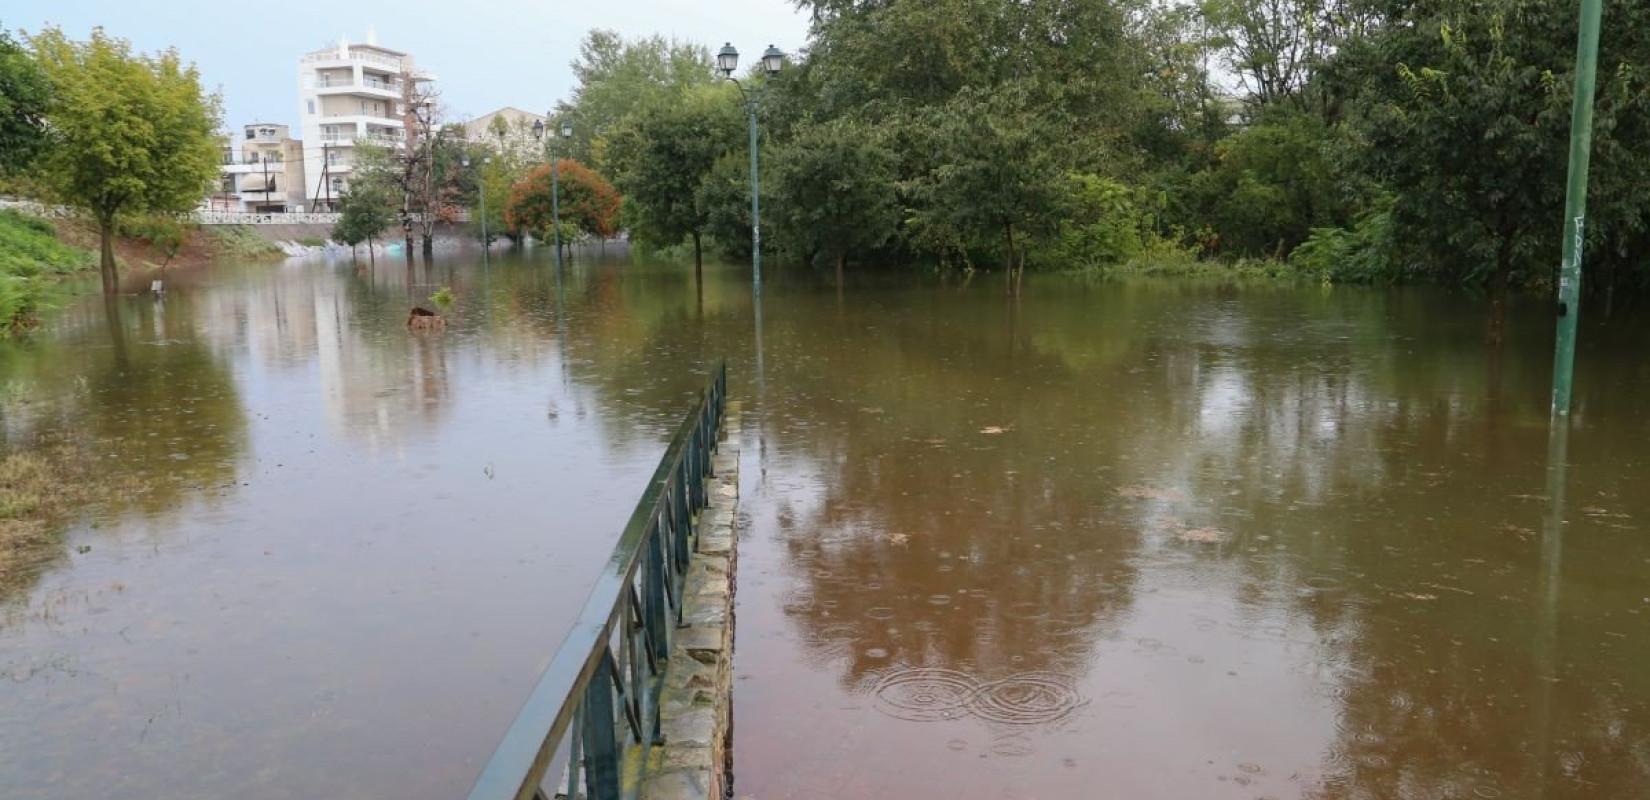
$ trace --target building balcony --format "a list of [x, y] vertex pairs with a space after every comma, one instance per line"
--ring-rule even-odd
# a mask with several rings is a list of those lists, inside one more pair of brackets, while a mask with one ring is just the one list
[[351, 80], [338, 80], [318, 81], [315, 87], [315, 93], [320, 96], [358, 95], [378, 99], [398, 100], [402, 97], [403, 85], [401, 81], [389, 81], [368, 77], [359, 82]]
[[323, 125], [334, 125], [357, 128], [389, 128], [400, 130], [404, 128], [404, 123], [400, 118], [359, 114], [337, 113], [333, 114], [324, 114], [320, 116]]
[[224, 165], [221, 171], [227, 174], [262, 174], [266, 171], [270, 174], [284, 173], [284, 161], [270, 161], [266, 164], [259, 161], [253, 160]]
[[364, 143], [389, 147], [400, 147], [405, 141], [403, 137], [372, 134], [346, 133], [327, 134], [323, 133], [318, 137], [321, 143], [331, 146], [352, 146], [358, 143]]
[[319, 69], [331, 67], [353, 67], [355, 63], [365, 63], [377, 65], [390, 71], [399, 72], [403, 69], [403, 59], [370, 52], [351, 51], [342, 56], [334, 50], [313, 53], [303, 56], [300, 60], [301, 64]]

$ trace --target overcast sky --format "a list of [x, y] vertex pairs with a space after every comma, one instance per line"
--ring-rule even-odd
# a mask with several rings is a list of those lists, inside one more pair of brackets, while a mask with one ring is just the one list
[[186, 60], [196, 63], [208, 88], [221, 87], [228, 129], [255, 121], [298, 125], [297, 58], [304, 53], [334, 44], [342, 37], [359, 44], [369, 26], [376, 30], [378, 44], [412, 53], [422, 68], [437, 73], [443, 101], [455, 119], [468, 119], [507, 105], [541, 113], [568, 95], [573, 82], [569, 66], [586, 31], [595, 28], [615, 29], [628, 37], [657, 33], [717, 48], [727, 40], [740, 50], [742, 67], [771, 43], [790, 53], [805, 45], [808, 19], [787, 0], [281, 0], [267, 4], [193, 0], [6, 0], [0, 10], [0, 28], [33, 32], [52, 23], [74, 38], [84, 38], [95, 25], [147, 52], [175, 46]]

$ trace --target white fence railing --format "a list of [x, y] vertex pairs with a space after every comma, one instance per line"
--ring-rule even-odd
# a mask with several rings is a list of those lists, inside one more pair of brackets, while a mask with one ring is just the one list
[[[307, 212], [263, 213], [213, 210], [196, 210], [185, 216], [195, 224], [206, 225], [334, 225], [341, 219], [341, 214], [332, 212]], [[0, 198], [0, 208], [10, 208], [36, 216], [54, 218], [64, 218], [78, 216], [76, 209], [59, 206], [50, 206], [32, 201], [7, 198]], [[470, 218], [469, 210], [457, 210], [444, 218], [454, 222], [468, 222]], [[421, 216], [415, 214], [414, 221], [421, 221]]]
[[314, 224], [335, 225], [341, 218], [342, 214], [325, 212], [287, 213], [265, 213], [218, 211], [198, 211], [191, 213], [192, 221], [202, 225], [291, 225]]

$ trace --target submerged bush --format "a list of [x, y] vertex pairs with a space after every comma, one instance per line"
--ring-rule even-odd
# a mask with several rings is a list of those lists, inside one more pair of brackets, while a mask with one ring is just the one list
[[1393, 201], [1387, 197], [1359, 217], [1351, 228], [1314, 228], [1310, 235], [1291, 255], [1289, 261], [1298, 271], [1332, 283], [1396, 283], [1410, 277], [1414, 271], [1407, 262], [1397, 241], [1392, 211]]

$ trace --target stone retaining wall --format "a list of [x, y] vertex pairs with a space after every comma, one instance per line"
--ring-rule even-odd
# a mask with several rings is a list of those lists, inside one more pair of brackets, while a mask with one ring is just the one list
[[661, 701], [661, 728], [667, 744], [651, 748], [642, 777], [641, 800], [722, 800], [730, 796], [734, 626], [733, 609], [737, 554], [738, 450], [733, 446], [740, 423], [740, 404], [729, 401], [710, 488], [710, 505], [700, 516], [700, 544], [686, 576], [684, 626], [676, 631]]

